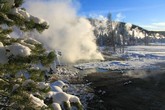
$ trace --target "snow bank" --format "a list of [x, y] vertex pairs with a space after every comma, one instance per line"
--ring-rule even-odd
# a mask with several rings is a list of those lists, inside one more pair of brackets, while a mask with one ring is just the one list
[[[165, 62], [165, 46], [130, 46], [125, 49], [126, 52], [123, 54], [119, 54], [118, 57], [121, 57], [125, 59], [125, 61], [111, 61], [97, 62], [93, 62], [80, 64], [74, 65], [75, 68], [84, 69], [90, 69], [94, 68], [105, 69], [113, 70], [130, 69], [153, 69], [157, 67], [153, 65], [161, 62]], [[157, 68], [159, 68], [158, 66]]]

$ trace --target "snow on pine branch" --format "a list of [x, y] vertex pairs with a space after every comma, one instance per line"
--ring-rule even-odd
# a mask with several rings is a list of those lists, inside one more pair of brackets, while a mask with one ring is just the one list
[[9, 50], [7, 53], [8, 56], [12, 55], [17, 56], [27, 56], [31, 55], [31, 49], [28, 47], [18, 43], [14, 43], [14, 44], [8, 46], [5, 48]]
[[31, 19], [34, 23], [38, 24], [42, 24], [46, 26], [50, 25], [49, 24], [48, 22], [41, 18], [36, 17], [32, 15], [31, 15], [27, 12], [26, 11], [19, 8], [12, 8], [9, 12], [9, 14], [20, 16], [24, 18], [26, 19], [24, 20], [30, 21]]

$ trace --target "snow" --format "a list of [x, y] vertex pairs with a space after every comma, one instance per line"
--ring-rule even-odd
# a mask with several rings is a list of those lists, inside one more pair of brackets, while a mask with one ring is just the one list
[[6, 24], [0, 24], [1, 29], [3, 29], [4, 30], [9, 28], [10, 27]]
[[12, 55], [17, 56], [17, 55], [20, 56], [27, 56], [31, 55], [31, 49], [28, 47], [18, 43], [15, 43], [6, 47], [9, 51], [10, 49], [10, 52], [8, 52], [8, 56]]
[[60, 109], [59, 110], [62, 108], [58, 105], [63, 105], [64, 102], [66, 102], [70, 108], [70, 103], [72, 102], [76, 102], [80, 104], [81, 104], [80, 100], [77, 96], [69, 94], [65, 92], [64, 93], [62, 89], [64, 88], [62, 87], [66, 87], [64, 86], [70, 87], [62, 81], [61, 80], [57, 80], [59, 81], [56, 81], [50, 84], [51, 89], [52, 90], [48, 92], [46, 96], [47, 98], [51, 98], [52, 96], [53, 101], [52, 108], [53, 106], [54, 110], [56, 110], [56, 107]]
[[9, 45], [4, 47], [2, 42], [0, 42], [0, 63], [3, 64], [4, 64], [8, 62], [8, 58], [10, 55], [19, 56], [24, 56], [22, 57], [27, 56], [31, 55], [31, 49], [28, 47], [19, 43], [15, 43], [11, 45]]
[[44, 101], [36, 97], [31, 94], [30, 93], [30, 98], [32, 103], [33, 103], [36, 108], [39, 107], [47, 107], [46, 103], [45, 105], [44, 102]]
[[18, 8], [12, 8], [9, 13], [13, 15], [22, 16], [18, 11]]
[[126, 52], [123, 54], [118, 54], [118, 56], [123, 58], [126, 60], [122, 61], [110, 61], [98, 62], [94, 62], [79, 64], [73, 66], [80, 69], [88, 69], [97, 68], [102, 69], [115, 70], [132, 69], [149, 69], [160, 68], [156, 66], [153, 64], [164, 62], [165, 60], [165, 46], [130, 46], [126, 48]]
[[52, 83], [51, 82], [51, 87], [56, 86], [60, 87], [62, 89], [66, 87], [68, 87], [68, 85], [63, 82], [64, 81], [59, 80], [57, 81], [56, 81]]
[[12, 37], [8, 34], [7, 33], [6, 38], [10, 38]]
[[37, 88], [41, 89], [41, 90], [45, 89], [49, 87], [49, 84], [44, 82], [38, 82], [37, 84]]
[[57, 93], [52, 96], [53, 100], [53, 102], [61, 104], [63, 104], [63, 102], [68, 102], [69, 100], [69, 95], [67, 93], [63, 92], [59, 92]]
[[69, 100], [71, 102], [77, 103], [75, 102], [81, 103], [79, 98], [77, 96], [71, 95], [69, 94], [70, 97]]
[[35, 17], [31, 15], [30, 14], [30, 19], [34, 21], [35, 23], [40, 24], [46, 25], [46, 26], [50, 24], [43, 19], [36, 17]]
[[0, 47], [4, 47], [3, 43], [1, 41], [0, 43]]
[[19, 16], [24, 17], [27, 21], [31, 20], [35, 21], [33, 22], [37, 24], [42, 24], [46, 26], [50, 25], [49, 24], [48, 22], [43, 19], [30, 15], [29, 13], [24, 10], [17, 8], [12, 8], [9, 12], [10, 14]]
[[52, 106], [54, 110], [62, 110], [60, 106], [61, 105], [57, 103], [53, 103]]
[[40, 42], [32, 38], [27, 38], [29, 39], [25, 39], [25, 43], [26, 42], [30, 44], [34, 44], [32, 45], [37, 44], [42, 44]]
[[51, 90], [55, 92], [63, 92], [63, 91], [60, 87], [56, 86], [51, 86]]
[[19, 42], [23, 45], [28, 47], [32, 49], [35, 49], [35, 46], [31, 44], [27, 43], [23, 40], [22, 40]]
[[55, 94], [57, 93], [53, 91], [49, 91], [46, 95], [45, 97], [48, 98], [50, 98]]
[[58, 77], [58, 78], [63, 80], [64, 81], [71, 81], [76, 78], [77, 78], [78, 74], [78, 71], [76, 69], [72, 68], [73, 69], [69, 68], [62, 67], [58, 67], [52, 70], [55, 70], [55, 74], [54, 75]]
[[30, 16], [31, 15], [27, 12], [21, 9], [18, 9], [18, 13], [19, 13], [23, 16], [24, 16], [26, 20], [29, 20]]
[[[70, 84], [68, 89], [67, 92], [67, 93], [71, 94], [75, 96], [78, 96], [81, 101], [82, 104], [84, 109], [88, 107], [87, 106], [89, 102], [89, 101], [93, 99], [94, 95], [93, 91], [92, 91], [90, 87], [89, 89], [89, 84]], [[73, 100], [71, 99], [73, 98], [70, 98], [70, 101], [73, 101], [75, 100]], [[76, 100], [74, 101], [76, 102]]]
[[[63, 103], [64, 102], [68, 102], [69, 106], [70, 105], [70, 101], [69, 103], [70, 99], [73, 103], [73, 101], [78, 101], [80, 104], [80, 101], [78, 97], [68, 94], [64, 92], [63, 91], [60, 87], [64, 87], [61, 85], [67, 85], [64, 82], [60, 81], [55, 81], [57, 82], [53, 83], [54, 85], [51, 85], [47, 83], [43, 82], [39, 82], [37, 83], [37, 87], [42, 90], [43, 89], [44, 89], [50, 86], [52, 90], [53, 91], [49, 91], [46, 95], [47, 98], [51, 98], [51, 97], [53, 98], [53, 102], [52, 106], [54, 109], [55, 110], [61, 110], [60, 104], [61, 106]], [[42, 106], [46, 107], [47, 105], [44, 104], [44, 101], [36, 97], [31, 94], [30, 93], [31, 102], [34, 103], [35, 107], [44, 107]], [[24, 87], [31, 83], [35, 84], [35, 82], [33, 80], [29, 79], [27, 80], [25, 80], [22, 85]], [[18, 85], [17, 85], [13, 87], [13, 90], [17, 89], [20, 86]], [[53, 86], [56, 84], [60, 86]], [[72, 99], [69, 98], [72, 97]]]

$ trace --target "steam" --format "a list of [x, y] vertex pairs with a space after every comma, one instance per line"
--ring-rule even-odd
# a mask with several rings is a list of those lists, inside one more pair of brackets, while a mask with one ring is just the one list
[[40, 17], [48, 21], [50, 25], [50, 29], [46, 30], [40, 35], [35, 36], [38, 40], [42, 42], [47, 46], [52, 49], [58, 49], [63, 53], [63, 57], [68, 61], [70, 62], [74, 62], [81, 59], [88, 59], [86, 60], [95, 59], [103, 59], [102, 55], [97, 51], [97, 47], [95, 41], [95, 37], [93, 33], [93, 28], [88, 20], [84, 18], [77, 17], [76, 13], [77, 7], [73, 6], [72, 0], [52, 0], [48, 1], [38, 0], [33, 1], [31, 0], [26, 2], [26, 4], [28, 8], [27, 11], [33, 15]]
[[138, 70], [130, 71], [132, 70], [129, 71], [126, 73], [122, 75], [127, 76], [134, 78], [141, 78], [141, 79], [150, 77], [154, 77], [158, 75], [164, 73], [160, 71], [161, 72], [152, 71]]
[[145, 71], [140, 70], [142, 71], [137, 70], [133, 71], [129, 71], [123, 75], [135, 78], [145, 78], [149, 76], [151, 74], [149, 74]]

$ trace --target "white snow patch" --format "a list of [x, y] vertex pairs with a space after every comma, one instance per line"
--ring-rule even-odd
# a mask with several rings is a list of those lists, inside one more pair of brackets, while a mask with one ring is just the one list
[[35, 17], [31, 15], [30, 14], [30, 19], [34, 21], [35, 23], [40, 24], [48, 25], [50, 24], [43, 19], [36, 17]]
[[80, 100], [77, 96], [69, 94], [68, 95], [70, 96], [69, 101], [71, 102], [75, 102], [73, 103], [77, 102], [81, 104]]
[[67, 89], [68, 87], [68, 85], [63, 82], [64, 81], [59, 80], [57, 81], [56, 81], [52, 83], [51, 82], [51, 87], [56, 86], [60, 87], [62, 89], [66, 87]]
[[30, 16], [31, 15], [27, 12], [21, 9], [18, 9], [18, 13], [19, 13], [23, 16], [24, 16], [26, 20], [29, 20]]
[[58, 104], [61, 105], [64, 103], [62, 102], [66, 102], [70, 108], [70, 103], [72, 102], [76, 102], [80, 104], [81, 104], [80, 100], [77, 96], [69, 94], [68, 94], [65, 92], [63, 92], [62, 88], [66, 87], [64, 86], [70, 87], [62, 81], [60, 80], [56, 81], [54, 83], [50, 84], [51, 90], [53, 90], [47, 93], [46, 97], [51, 98], [52, 97], [54, 103], [52, 104], [53, 108], [56, 107], [56, 104], [59, 108]]
[[31, 49], [28, 47], [18, 43], [15, 43], [6, 47], [9, 51], [10, 49], [10, 52], [8, 52], [8, 56], [12, 55], [17, 56], [27, 56], [31, 55]]
[[27, 38], [29, 39], [25, 39], [25, 42], [35, 45], [33, 44], [40, 44], [42, 43], [32, 38]]
[[57, 93], [53, 91], [50, 91], [46, 94], [46, 98], [50, 98], [55, 94]]
[[62, 110], [60, 104], [56, 103], [53, 103], [52, 106], [54, 110]]
[[45, 105], [44, 102], [44, 101], [36, 97], [31, 94], [30, 95], [31, 102], [35, 105], [33, 106], [40, 107], [47, 107], [46, 103]]
[[63, 104], [63, 102], [68, 102], [69, 100], [69, 95], [67, 93], [63, 92], [59, 92], [57, 93], [52, 96], [53, 100], [53, 102], [61, 104]]
[[29, 13], [24, 10], [17, 8], [12, 8], [9, 12], [10, 14], [19, 16], [24, 17], [27, 21], [31, 20], [35, 21], [33, 22], [37, 24], [42, 24], [46, 26], [50, 25], [49, 24], [48, 22], [43, 19], [30, 15]]
[[55, 92], [63, 92], [63, 91], [60, 87], [56, 86], [51, 86], [51, 90]]

